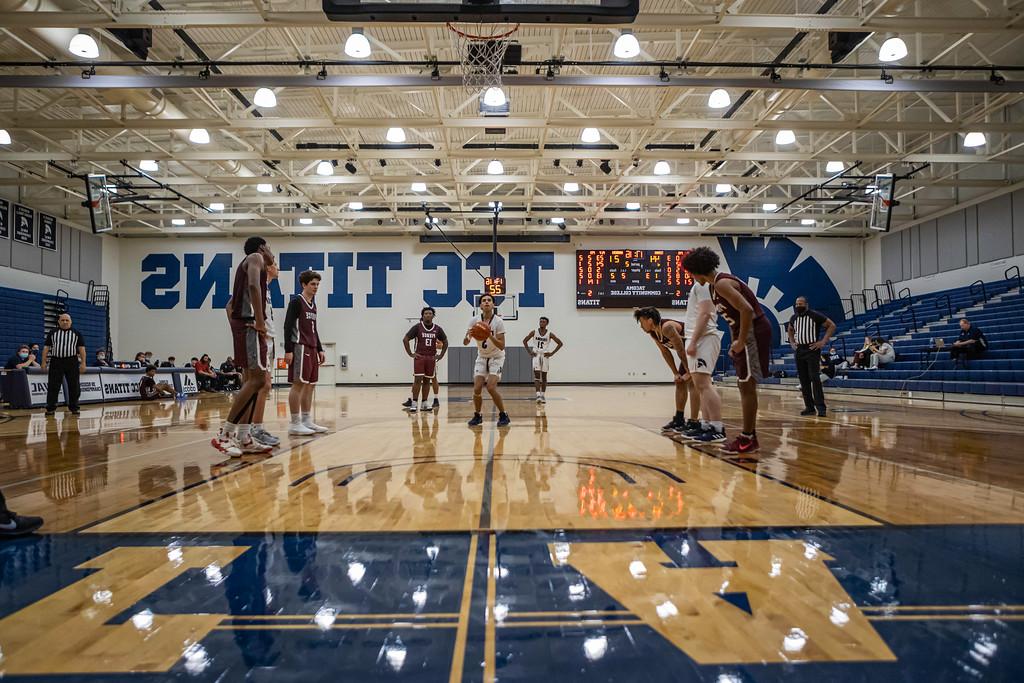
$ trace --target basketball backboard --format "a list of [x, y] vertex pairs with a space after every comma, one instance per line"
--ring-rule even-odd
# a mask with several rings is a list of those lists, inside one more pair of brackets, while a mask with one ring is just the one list
[[875, 186], [869, 223], [870, 229], [883, 232], [888, 232], [891, 226], [892, 213], [894, 202], [895, 183], [893, 174], [876, 174], [875, 179]]
[[109, 194], [106, 188], [106, 174], [89, 174], [86, 179], [86, 205], [90, 213], [91, 225], [93, 233], [102, 233], [111, 232], [113, 228], [109, 198]]
[[[518, 319], [518, 314], [517, 295], [513, 294], [505, 294], [507, 295], [495, 297], [498, 315], [507, 321], [513, 321]], [[479, 300], [482, 294], [475, 294], [473, 300], [473, 315], [479, 314]]]
[[578, 24], [620, 24], [634, 21], [639, 10], [639, 0], [465, 0], [461, 1], [409, 0], [402, 2], [387, 2], [383, 0], [322, 0], [323, 10], [329, 20], [344, 22], [450, 22], [483, 20], [543, 24], [559, 23]]

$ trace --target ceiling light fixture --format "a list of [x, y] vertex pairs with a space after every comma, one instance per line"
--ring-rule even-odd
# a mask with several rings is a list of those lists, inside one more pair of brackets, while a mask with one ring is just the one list
[[497, 107], [504, 106], [507, 102], [507, 98], [502, 88], [493, 85], [486, 90], [483, 96], [483, 103], [488, 106], [493, 107]]
[[774, 211], [778, 210], [778, 205], [775, 203], [763, 203], [762, 208], [765, 212]]
[[318, 162], [315, 171], [318, 176], [332, 176], [334, 172], [334, 166], [332, 162], [328, 160], [322, 160]]
[[633, 211], [639, 211], [641, 207], [640, 202], [627, 202], [625, 206], [626, 210]]
[[363, 203], [359, 201], [351, 201], [348, 205], [349, 210], [359, 211], [363, 210]]
[[725, 194], [731, 192], [732, 188], [731, 184], [725, 183], [720, 183], [715, 185], [715, 192], [718, 194]]
[[566, 182], [563, 189], [567, 193], [574, 193], [579, 191], [579, 184], [575, 182]]
[[177, 226], [184, 226], [186, 223], [185, 219], [177, 218], [171, 220], [172, 225]]
[[411, 186], [411, 191], [416, 192], [424, 192], [427, 188], [425, 183], [421, 182], [413, 182]]
[[369, 57], [371, 53], [371, 47], [369, 42], [364, 33], [362, 28], [353, 28], [352, 32], [346, 41], [344, 48], [345, 54], [352, 58], [361, 59]]
[[253, 104], [261, 108], [273, 108], [277, 106], [277, 100], [276, 95], [272, 89], [264, 87], [257, 89], [253, 98]]
[[963, 146], [970, 148], [974, 148], [983, 146], [987, 144], [987, 139], [984, 133], [980, 132], [968, 132], [964, 139]]
[[406, 134], [403, 128], [399, 127], [390, 127], [386, 134], [386, 141], [393, 143], [404, 143], [406, 140]]
[[671, 166], [667, 161], [661, 160], [655, 163], [653, 171], [655, 175], [668, 175], [671, 171]]
[[776, 144], [781, 145], [788, 145], [796, 143], [796, 137], [794, 131], [789, 129], [783, 129], [778, 131], [775, 140]]
[[894, 37], [886, 40], [879, 49], [878, 58], [880, 62], [890, 62], [897, 61], [904, 58], [908, 55], [908, 50], [905, 42], [900, 37]]
[[616, 58], [623, 59], [627, 59], [635, 57], [640, 54], [640, 46], [637, 39], [630, 30], [623, 30], [616, 40], [613, 49], [613, 53]]
[[68, 51], [75, 56], [87, 59], [95, 59], [99, 57], [99, 48], [97, 42], [92, 36], [85, 32], [80, 30], [70, 41], [68, 47]]
[[715, 89], [710, 94], [708, 100], [708, 106], [713, 109], [721, 109], [729, 107], [731, 104], [731, 98], [728, 92], [724, 89]]
[[550, 221], [552, 224], [561, 225], [565, 223], [565, 219], [562, 217], [557, 216], [551, 218]]
[[190, 131], [189, 136], [189, 141], [195, 144], [208, 144], [210, 141], [210, 136], [207, 130], [203, 128], [195, 128]]
[[273, 187], [271, 183], [264, 182], [257, 184], [256, 188], [258, 192], [263, 193], [268, 193], [273, 192]]
[[813, 219], [801, 219], [801, 225], [810, 226], [811, 226], [815, 225], [816, 221]]
[[308, 217], [304, 217], [299, 219], [299, 223], [303, 225], [310, 225], [313, 223], [313, 219]]
[[501, 161], [496, 159], [492, 159], [489, 163], [487, 167], [487, 173], [490, 175], [499, 175], [504, 174], [504, 169], [503, 165]]
[[691, 222], [689, 218], [682, 217], [676, 219], [676, 223], [679, 225], [687, 225]]
[[0, 129], [0, 145], [7, 145], [11, 144], [12, 140], [9, 132], [5, 129]]
[[581, 134], [581, 142], [591, 144], [600, 142], [601, 137], [600, 132], [597, 128], [587, 127], [589, 128], [584, 128]]
[[157, 161], [148, 159], [145, 159], [140, 161], [139, 169], [144, 171], [151, 172], [155, 172], [159, 170], [159, 166]]
[[845, 168], [844, 162], [840, 161], [833, 160], [828, 162], [826, 166], [826, 172], [831, 173], [835, 173], [842, 172]]
[[209, 204], [209, 208], [211, 211], [215, 211], [219, 212], [224, 210], [225, 206], [223, 202], [213, 202]]

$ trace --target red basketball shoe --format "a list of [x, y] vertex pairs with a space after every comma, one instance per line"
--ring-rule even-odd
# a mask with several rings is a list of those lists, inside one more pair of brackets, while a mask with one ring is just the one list
[[722, 452], [728, 454], [749, 454], [759, 451], [759, 445], [757, 439], [756, 434], [750, 437], [741, 434], [732, 441], [721, 447]]

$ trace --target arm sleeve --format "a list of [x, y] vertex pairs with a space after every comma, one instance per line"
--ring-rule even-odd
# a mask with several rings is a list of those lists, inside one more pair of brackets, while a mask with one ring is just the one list
[[52, 344], [53, 330], [52, 330], [46, 334], [44, 342], [44, 346], [52, 348]]
[[417, 330], [417, 325], [413, 325], [407, 332], [403, 338], [403, 340], [410, 340], [415, 338]]
[[293, 352], [297, 328], [299, 311], [298, 301], [297, 297], [291, 300], [287, 308], [284, 326], [284, 344], [285, 352], [289, 353]]
[[823, 327], [828, 319], [825, 315], [817, 311], [811, 310], [808, 314], [816, 324]]
[[76, 348], [84, 348], [86, 345], [85, 341], [81, 334], [75, 329], [75, 333], [77, 338], [77, 343]]

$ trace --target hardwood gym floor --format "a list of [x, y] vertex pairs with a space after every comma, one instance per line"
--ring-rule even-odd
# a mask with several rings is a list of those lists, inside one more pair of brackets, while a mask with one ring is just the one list
[[[41, 535], [0, 544], [0, 676], [74, 674], [92, 680], [183, 678], [190, 680], [342, 680], [575, 680], [714, 681], [1010, 678], [1024, 668], [1024, 471], [1018, 437], [1024, 412], [833, 400], [829, 418], [800, 418], [797, 394], [763, 391], [759, 456], [741, 459], [679, 444], [658, 433], [670, 416], [671, 386], [550, 387], [548, 404], [537, 407], [530, 388], [505, 388], [513, 423], [508, 429], [466, 427], [471, 408], [468, 388], [443, 389], [441, 410], [409, 416], [400, 410], [405, 388], [318, 388], [315, 419], [333, 430], [316, 438], [286, 438], [286, 392], [275, 391], [267, 427], [285, 441], [274, 455], [225, 460], [208, 445], [230, 401], [213, 395], [178, 403], [86, 407], [80, 418], [11, 412], [0, 422], [0, 485], [12, 510], [47, 518]], [[722, 388], [729, 431], [739, 419], [735, 389]]]

